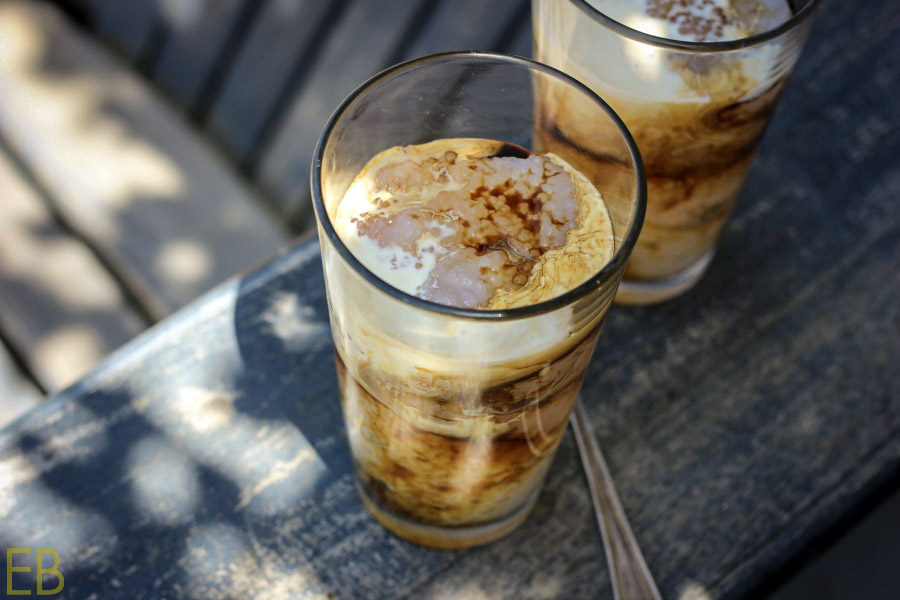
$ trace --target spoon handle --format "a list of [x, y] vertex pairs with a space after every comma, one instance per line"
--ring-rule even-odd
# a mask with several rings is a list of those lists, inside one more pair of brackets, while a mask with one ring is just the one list
[[620, 503], [615, 487], [599, 445], [589, 423], [582, 401], [578, 397], [572, 417], [572, 424], [586, 475], [608, 563], [615, 600], [662, 600], [649, 570]]

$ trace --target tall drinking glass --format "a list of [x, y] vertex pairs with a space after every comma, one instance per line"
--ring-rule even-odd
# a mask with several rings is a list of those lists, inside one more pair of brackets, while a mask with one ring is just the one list
[[[714, 248], [754, 158], [756, 149], [801, 51], [818, 0], [744, 0], [730, 3], [747, 11], [780, 11], [785, 21], [775, 20], [768, 31], [760, 20], [745, 26], [764, 30], [744, 39], [714, 41], [730, 23], [725, 12], [716, 13], [710, 0], [692, 0], [686, 3], [636, 0], [532, 0], [535, 58], [575, 77], [600, 94], [623, 119], [641, 150], [648, 181], [648, 206], [644, 226], [625, 273], [617, 302], [640, 304], [658, 302], [685, 292], [701, 278], [714, 255]], [[554, 127], [543, 132], [554, 152], [568, 147], [580, 153], [578, 165], [587, 174], [617, 169], [623, 157], [615, 147], [616, 131], [604, 122], [592, 121], [583, 108], [580, 96], [559, 96], [545, 109]], [[686, 41], [664, 37], [668, 31], [708, 41]], [[634, 6], [628, 18], [605, 12]], [[692, 5], [697, 15], [689, 14]]]
[[[312, 170], [312, 188], [328, 296], [341, 398], [360, 496], [373, 515], [392, 532], [418, 543], [439, 547], [463, 547], [489, 542], [516, 528], [531, 510], [567, 423], [605, 315], [612, 302], [642, 221], [645, 208], [645, 186], [639, 154], [625, 127], [609, 106], [586, 87], [556, 70], [525, 59], [485, 53], [451, 53], [414, 60], [389, 69], [362, 85], [340, 106], [327, 125], [317, 147]], [[533, 135], [535, 123], [544, 120], [535, 96], [538, 89], [563, 91], [577, 98], [594, 123], [605, 123], [614, 134], [608, 140], [621, 158], [621, 168], [598, 184], [612, 219], [615, 251], [610, 261], [583, 283], [550, 300], [505, 310], [465, 309], [433, 303], [398, 290], [377, 277], [352, 254], [334, 227], [336, 210], [352, 180], [374, 156], [389, 148], [447, 138], [489, 138], [540, 153], [542, 149]], [[565, 160], [572, 152], [560, 151]]]

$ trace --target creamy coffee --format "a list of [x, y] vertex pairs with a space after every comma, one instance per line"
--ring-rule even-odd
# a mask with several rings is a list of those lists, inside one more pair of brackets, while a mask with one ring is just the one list
[[[478, 543], [471, 535], [458, 543], [445, 530], [431, 535], [429, 527], [472, 527], [514, 515], [520, 521], [532, 504], [562, 435], [595, 344], [605, 310], [561, 308], [527, 321], [492, 322], [447, 316], [406, 307], [361, 285], [356, 274], [328, 268], [328, 277], [346, 277], [328, 283], [344, 304], [366, 307], [359, 311], [332, 310], [341, 396], [362, 496], [377, 517], [394, 532], [425, 544], [448, 547]], [[612, 224], [601, 195], [589, 180], [557, 155], [534, 155], [515, 145], [484, 139], [444, 139], [421, 145], [390, 148], [376, 155], [357, 175], [338, 204], [329, 210], [338, 236], [357, 259], [379, 279], [408, 294], [443, 305], [488, 310], [523, 307], [556, 297], [592, 278], [612, 258], [614, 247]], [[611, 296], [594, 301], [608, 307]]]
[[[774, 41], [736, 50], [719, 52], [692, 52], [653, 45], [599, 24], [568, 1], [535, 1], [535, 47], [537, 59], [565, 71], [593, 88], [622, 118], [635, 139], [643, 157], [648, 183], [648, 207], [643, 229], [624, 276], [632, 280], [651, 280], [669, 277], [700, 261], [713, 248], [753, 159], [756, 148], [779, 97], [799, 48]], [[706, 43], [743, 39], [777, 28], [793, 16], [787, 0], [588, 0], [589, 4], [614, 21], [640, 32], [669, 40]], [[595, 124], [583, 118], [583, 100], [565, 89], [542, 96], [543, 121], [539, 133], [544, 150], [561, 152], [564, 147], [581, 153], [581, 159], [569, 159], [586, 174], [603, 176], [620, 161], [608, 141], [616, 135], [606, 124]]]
[[537, 156], [511, 144], [481, 139], [452, 139], [415, 146], [389, 148], [371, 160], [354, 180], [338, 207], [334, 226], [345, 243], [363, 264], [384, 281], [405, 292], [437, 303], [466, 308], [502, 309], [532, 304], [551, 298], [577, 286], [602, 267], [613, 254], [612, 227], [603, 201], [591, 182], [557, 155]]

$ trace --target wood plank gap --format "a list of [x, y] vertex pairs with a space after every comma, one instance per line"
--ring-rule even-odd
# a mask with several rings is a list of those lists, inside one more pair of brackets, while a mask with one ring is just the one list
[[57, 0], [55, 3], [70, 19], [74, 23], [83, 29], [94, 31], [97, 18], [97, 16], [90, 7], [81, 2], [76, 2], [72, 0]]
[[235, 61], [265, 3], [258, 0], [244, 0], [238, 11], [238, 14], [228, 33], [222, 48], [214, 62], [206, 79], [202, 84], [195, 100], [189, 111], [190, 116], [199, 124], [205, 125], [208, 115], [217, 96], [225, 82], [229, 71]]
[[128, 306], [135, 311], [141, 320], [148, 326], [154, 324], [166, 316], [170, 312], [163, 306], [157, 306], [154, 302], [145, 301], [128, 285], [127, 278], [123, 276], [107, 258], [102, 250], [87, 236], [83, 234], [68, 220], [30, 168], [17, 154], [2, 132], [0, 132], [0, 152], [4, 152], [22, 176], [33, 189], [36, 195], [46, 207], [63, 232], [80, 242], [104, 268], [119, 287]]
[[133, 57], [100, 30], [100, 20], [102, 16], [98, 13], [93, 12], [94, 7], [77, 5], [69, 0], [57, 0], [54, 4], [62, 11], [73, 25], [109, 52], [124, 62], [131, 64], [144, 76], [149, 78], [163, 48], [167, 37], [165, 23], [159, 11], [155, 12], [152, 25], [141, 48]]
[[239, 166], [248, 178], [255, 179], [263, 156], [274, 140], [279, 126], [287, 116], [294, 98], [302, 89], [313, 64], [309, 58], [316, 49], [322, 46], [341, 19], [341, 15], [348, 5], [350, 0], [335, 0], [323, 18], [322, 25], [298, 55], [282, 90], [269, 113], [264, 119], [259, 131], [249, 146], [249, 150]]
[[138, 57], [135, 63], [140, 73], [150, 81], [157, 68], [170, 34], [169, 28], [163, 16], [162, 11], [158, 11], [155, 17], [155, 21], [153, 25], [142, 50], [138, 53]]
[[[24, 353], [13, 341], [4, 329], [2, 320], [0, 320], [0, 352], [5, 352], [8, 356], [14, 367], [28, 383], [36, 388], [43, 395], [49, 394], [49, 390], [43, 385], [35, 372], [31, 367]], [[0, 424], [0, 429], [4, 426]]]

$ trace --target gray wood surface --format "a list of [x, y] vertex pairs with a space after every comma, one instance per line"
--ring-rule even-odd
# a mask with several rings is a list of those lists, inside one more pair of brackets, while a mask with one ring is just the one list
[[224, 50], [231, 34], [241, 18], [248, 18], [242, 12], [245, 4], [258, 3], [258, 0], [184, 0], [177, 2], [160, 2], [160, 11], [166, 30], [166, 36], [163, 49], [153, 69], [153, 76], [156, 82], [189, 110], [194, 108], [210, 78], [218, 60], [222, 59]]
[[159, 9], [164, 2], [160, 0], [121, 1], [117, 0], [92, 0], [94, 25], [100, 34], [107, 38], [130, 58], [139, 62], [146, 58], [146, 53], [150, 50], [151, 38], [154, 34], [155, 28], [161, 26], [162, 16]]
[[[57, 547], [68, 565], [67, 582], [74, 597], [98, 593], [107, 598], [186, 597], [380, 597], [610, 598], [600, 543], [572, 441], [565, 438], [535, 513], [522, 528], [501, 542], [463, 553], [426, 550], [393, 538], [368, 517], [355, 494], [338, 402], [317, 244], [310, 240], [252, 276], [226, 284], [118, 352], [99, 370], [15, 427], [0, 433], [1, 497], [12, 498], [0, 516], [0, 542]], [[720, 264], [692, 295], [655, 309], [616, 309], [610, 316], [583, 391], [636, 533], [666, 598], [691, 593], [717, 598], [746, 594], [809, 539], [849, 510], [900, 464], [900, 387], [887, 371], [900, 345], [891, 328], [899, 322], [898, 283], [886, 276], [900, 266], [900, 213], [895, 207], [887, 217], [889, 233], [859, 244], [856, 260], [815, 268], [810, 281], [791, 292], [792, 304], [759, 302], [736, 316], [733, 307], [776, 275], [797, 267], [796, 260], [754, 270], [755, 256], [737, 255], [732, 267], [748, 272], [741, 283]], [[830, 225], [808, 235], [810, 243], [841, 234], [845, 224]], [[749, 245], [755, 234], [739, 228], [731, 232], [736, 246]], [[840, 306], [854, 308], [863, 302], [875, 310], [836, 315]], [[823, 295], [804, 293], [813, 285]]]
[[160, 318], [231, 275], [267, 257], [287, 239], [283, 229], [263, 212], [257, 199], [224, 160], [194, 134], [180, 117], [130, 70], [73, 27], [50, 7], [32, 2], [10, 1], [0, 4], [0, 38], [6, 43], [0, 61], [0, 131], [13, 150], [33, 173], [67, 221], [98, 250], [154, 318]]
[[229, 71], [220, 93], [214, 101], [206, 126], [238, 162], [245, 163], [256, 148], [273, 111], [277, 111], [279, 101], [292, 82], [300, 79], [314, 65], [320, 36], [327, 30], [343, 4], [339, 2], [324, 2], [320, 0], [271, 0], [265, 3], [244, 44]]
[[[130, 339], [148, 325], [137, 313], [128, 307], [117, 284], [85, 244], [62, 229], [30, 183], [7, 156], [0, 151], [0, 189], [4, 190], [0, 210], [0, 332], [7, 343], [14, 346], [44, 389], [55, 392], [72, 383], [92, 368], [107, 354]], [[11, 392], [6, 401], [12, 404]]]

